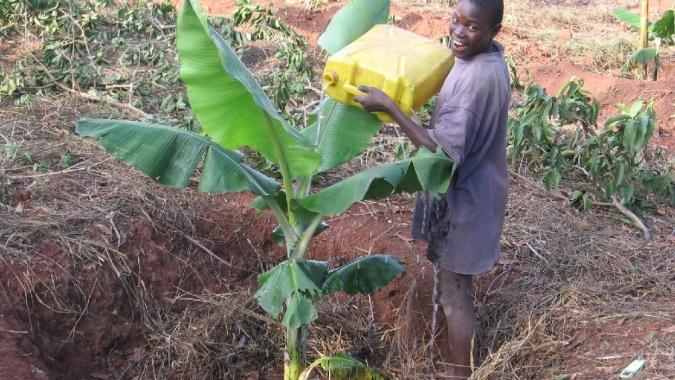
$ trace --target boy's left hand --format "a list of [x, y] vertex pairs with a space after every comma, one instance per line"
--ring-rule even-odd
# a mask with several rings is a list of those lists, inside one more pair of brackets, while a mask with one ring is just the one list
[[376, 88], [361, 85], [357, 88], [366, 94], [365, 95], [352, 97], [354, 100], [362, 105], [363, 109], [369, 112], [382, 112], [389, 113], [392, 107], [396, 107], [395, 103], [382, 91]]

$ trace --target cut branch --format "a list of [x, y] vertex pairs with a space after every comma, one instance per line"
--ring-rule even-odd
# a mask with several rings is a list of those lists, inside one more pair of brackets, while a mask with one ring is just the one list
[[[632, 221], [636, 227], [638, 227], [642, 232], [645, 239], [649, 240], [651, 236], [647, 228], [637, 215], [632, 212], [617, 200], [614, 196], [611, 202], [604, 202], [592, 201], [590, 206], [609, 207], [615, 207]], [[541, 184], [523, 176], [514, 171], [510, 170], [510, 173], [518, 178], [527, 182], [532, 186], [542, 188]], [[569, 202], [571, 200], [566, 196], [554, 191], [545, 191], [549, 195]]]
[[632, 222], [642, 230], [644, 238], [648, 240], [650, 239], [650, 234], [647, 228], [637, 216], [629, 210], [614, 197], [613, 200], [613, 205], [629, 218], [630, 218]]
[[226, 261], [218, 256], [209, 249], [207, 248], [198, 241], [185, 234], [181, 232], [178, 233], [197, 246], [210, 255], [210, 256], [223, 264], [224, 264], [231, 267], [232, 265], [231, 263]]
[[32, 57], [41, 67], [46, 75], [47, 75], [54, 85], [69, 93], [73, 94], [85, 99], [100, 102], [104, 102], [115, 107], [127, 110], [144, 119], [150, 119], [150, 116], [141, 110], [131, 105], [132, 104], [123, 103], [110, 99], [108, 99], [86, 93], [72, 89], [57, 81], [56, 79], [40, 60], [37, 59], [33, 53], [29, 51], [29, 53]]

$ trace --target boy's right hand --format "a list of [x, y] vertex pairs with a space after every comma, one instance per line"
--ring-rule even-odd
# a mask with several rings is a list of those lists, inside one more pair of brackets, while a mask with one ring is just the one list
[[363, 109], [369, 112], [384, 112], [389, 114], [392, 109], [396, 107], [395, 103], [382, 91], [376, 88], [361, 85], [357, 88], [366, 94], [365, 95], [352, 97], [354, 100], [362, 105]]

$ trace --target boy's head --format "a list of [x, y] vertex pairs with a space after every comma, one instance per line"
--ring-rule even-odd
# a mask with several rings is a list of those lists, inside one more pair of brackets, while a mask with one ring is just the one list
[[466, 58], [485, 51], [491, 46], [492, 40], [500, 31], [503, 14], [503, 0], [459, 0], [459, 1], [451, 17], [449, 28], [450, 35], [452, 42], [451, 48], [455, 56], [461, 58]]

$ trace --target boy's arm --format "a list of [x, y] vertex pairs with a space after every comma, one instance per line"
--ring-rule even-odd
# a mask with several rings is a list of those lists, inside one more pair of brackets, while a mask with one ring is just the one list
[[357, 88], [367, 94], [360, 96], [354, 96], [354, 101], [360, 103], [367, 112], [386, 112], [400, 127], [413, 144], [417, 146], [424, 146], [432, 151], [436, 150], [438, 146], [431, 138], [426, 129], [419, 125], [408, 116], [382, 91], [376, 88], [364, 86], [360, 86]]

